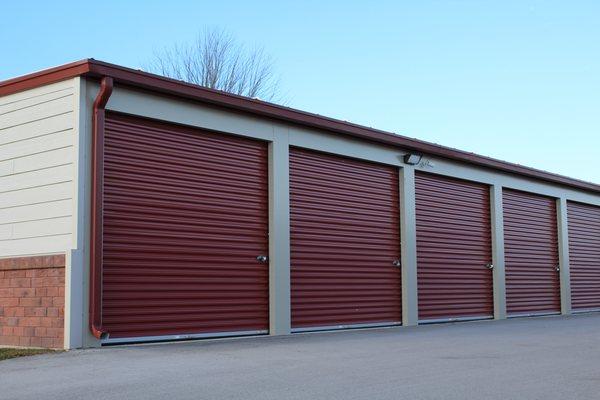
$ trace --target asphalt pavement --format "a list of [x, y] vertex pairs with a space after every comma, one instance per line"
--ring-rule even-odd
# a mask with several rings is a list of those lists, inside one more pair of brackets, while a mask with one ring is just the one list
[[451, 399], [551, 400], [600, 399], [600, 313], [575, 315], [432, 325], [290, 335], [283, 337], [261, 337], [113, 347], [20, 358], [0, 362], [0, 399], [45, 399], [125, 399], [129, 400], [228, 399], [260, 400], [307, 399], [412, 399]]

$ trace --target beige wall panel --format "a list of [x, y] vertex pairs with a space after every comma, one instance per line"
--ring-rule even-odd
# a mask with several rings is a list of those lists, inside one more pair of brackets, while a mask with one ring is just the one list
[[65, 81], [43, 86], [0, 98], [0, 257], [55, 253], [65, 253], [72, 248], [73, 222], [73, 189], [75, 150], [75, 138], [74, 131], [76, 106], [74, 92], [74, 78]]
[[29, 139], [72, 129], [73, 121], [73, 112], [67, 112], [39, 120], [28, 122], [21, 125], [13, 126], [8, 128], [0, 129], [0, 146], [6, 144]]
[[13, 224], [12, 236], [11, 239], [22, 239], [48, 236], [69, 234], [71, 232], [72, 216], [67, 216], [65, 217], [59, 217], [40, 220], [36, 220], [18, 223]]
[[73, 96], [70, 95], [62, 97], [26, 108], [19, 109], [15, 111], [6, 113], [0, 115], [0, 129], [16, 126], [32, 121], [47, 118], [56, 115], [72, 111], [73, 107]]
[[71, 181], [34, 187], [28, 189], [18, 190], [0, 193], [0, 209], [44, 202], [49, 202], [59, 200], [63, 200], [71, 198], [72, 194], [72, 185]]
[[[34, 88], [24, 91], [0, 97], [0, 107], [9, 105], [18, 102], [25, 102], [33, 98], [40, 96], [45, 96], [67, 89], [73, 90], [74, 86], [74, 80], [72, 79], [62, 81]], [[56, 96], [60, 98], [60, 95]]]
[[14, 159], [4, 161], [0, 161], [0, 176], [5, 176], [13, 174], [18, 174], [35, 171], [62, 165], [73, 163], [73, 149], [70, 145], [65, 147], [51, 150]]

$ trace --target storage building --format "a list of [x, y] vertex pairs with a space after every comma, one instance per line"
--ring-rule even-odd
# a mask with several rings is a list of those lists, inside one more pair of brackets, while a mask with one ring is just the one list
[[0, 82], [0, 345], [66, 348], [92, 347], [116, 343], [265, 334], [281, 335], [305, 331], [588, 312], [600, 310], [600, 185], [586, 182], [248, 98], [233, 95], [90, 59]]

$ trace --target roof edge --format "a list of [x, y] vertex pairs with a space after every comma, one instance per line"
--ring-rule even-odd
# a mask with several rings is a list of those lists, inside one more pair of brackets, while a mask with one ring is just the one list
[[40, 86], [79, 76], [89, 72], [90, 64], [91, 59], [84, 59], [78, 61], [46, 69], [0, 82], [0, 96], [9, 95]]
[[85, 59], [71, 63], [0, 82], [0, 96], [10, 94], [81, 75], [94, 78], [110, 76], [118, 83], [212, 104], [227, 108], [310, 127], [351, 136], [413, 151], [458, 161], [567, 186], [600, 194], [600, 185], [533, 168], [496, 159], [420, 140], [319, 115], [267, 102], [203, 87], [174, 79], [92, 59]]

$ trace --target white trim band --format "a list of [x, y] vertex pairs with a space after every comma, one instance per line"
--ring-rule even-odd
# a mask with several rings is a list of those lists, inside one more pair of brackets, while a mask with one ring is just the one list
[[448, 318], [429, 319], [423, 320], [419, 320], [419, 324], [421, 325], [438, 323], [459, 322], [475, 321], [480, 320], [485, 320], [494, 319], [494, 315], [487, 315], [485, 316], [462, 317]]
[[561, 315], [561, 311], [554, 311], [550, 312], [536, 312], [528, 313], [510, 314], [506, 317], [508, 318], [512, 318], [533, 317], [548, 316], [557, 315]]
[[384, 327], [388, 327], [401, 326], [402, 323], [398, 321], [396, 322], [372, 323], [358, 324], [342, 325], [320, 326], [300, 328], [293, 328], [291, 333], [317, 332], [320, 331], [348, 330], [351, 329], [371, 328]]
[[572, 310], [571, 313], [574, 314], [589, 313], [596, 312], [600, 312], [600, 308], [593, 308], [591, 309], [584, 309]]
[[155, 336], [136, 337], [116, 338], [106, 338], [101, 341], [102, 345], [136, 343], [150, 342], [169, 341], [215, 338], [242, 336], [253, 336], [267, 334], [269, 330], [256, 330], [254, 331], [221, 332], [190, 334], [169, 335]]

